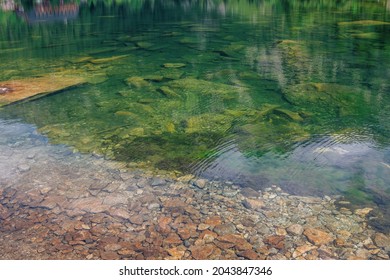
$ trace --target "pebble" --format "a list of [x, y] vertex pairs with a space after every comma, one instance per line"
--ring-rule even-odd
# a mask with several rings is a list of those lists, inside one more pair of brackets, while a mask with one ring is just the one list
[[26, 164], [22, 164], [18, 166], [18, 170], [21, 172], [26, 172], [30, 170], [32, 168], [28, 165]]
[[149, 204], [147, 208], [150, 210], [156, 210], [160, 209], [161, 205], [158, 203], [153, 203]]
[[206, 187], [207, 181], [206, 179], [198, 179], [194, 181], [193, 180], [193, 185], [201, 189], [204, 189]]
[[151, 186], [155, 187], [158, 186], [163, 186], [167, 183], [165, 179], [159, 178], [154, 178], [151, 183]]
[[330, 234], [322, 230], [313, 228], [307, 228], [303, 233], [307, 238], [309, 241], [315, 245], [320, 245], [327, 244], [333, 241], [334, 239]]
[[245, 198], [243, 202], [243, 204], [246, 208], [250, 209], [259, 210], [264, 207], [264, 202], [262, 200], [258, 199]]
[[286, 229], [288, 233], [289, 233], [293, 235], [298, 235], [298, 236], [302, 234], [304, 229], [303, 230], [303, 226], [299, 224], [293, 224], [291, 225]]

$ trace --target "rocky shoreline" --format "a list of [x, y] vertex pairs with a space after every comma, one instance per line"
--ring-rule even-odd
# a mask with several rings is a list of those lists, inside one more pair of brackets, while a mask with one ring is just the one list
[[[335, 198], [326, 196], [322, 198], [290, 195], [277, 186], [271, 186], [261, 191], [239, 187], [230, 182], [211, 181], [189, 175], [175, 178], [171, 176], [123, 169], [120, 165], [95, 156], [88, 156], [71, 153], [67, 148], [48, 144], [32, 132], [27, 132], [17, 139], [8, 135], [7, 141], [0, 139], [0, 167], [2, 171], [0, 178], [0, 259], [175, 259], [179, 260], [194, 259], [278, 259], [389, 259], [390, 247], [390, 235], [375, 231], [367, 223], [367, 216], [372, 209], [368, 208], [351, 210], [347, 207], [336, 207]], [[348, 206], [348, 202], [337, 201], [338, 205]]]

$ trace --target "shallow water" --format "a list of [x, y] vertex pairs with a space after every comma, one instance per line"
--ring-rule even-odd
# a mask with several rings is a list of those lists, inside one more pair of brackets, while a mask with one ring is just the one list
[[8, 105], [0, 109], [0, 119], [15, 120], [33, 125], [54, 144], [68, 145], [82, 153], [99, 155], [126, 163], [128, 167], [192, 173], [202, 177], [231, 181], [238, 185], [261, 189], [277, 184], [288, 192], [303, 195], [341, 194], [358, 204], [378, 203], [378, 196], [383, 198], [380, 206], [388, 210], [390, 191], [390, 146], [389, 43], [390, 22], [385, 2], [342, 1], [338, 4], [314, 1], [235, 1], [131, 1], [118, 4], [98, 1], [82, 3], [69, 1], [67, 13], [55, 15], [35, 13], [41, 6], [24, 4], [24, 12], [0, 11], [1, 27], [0, 39], [1, 81], [51, 75], [76, 75], [85, 79], [85, 83], [32, 101]]

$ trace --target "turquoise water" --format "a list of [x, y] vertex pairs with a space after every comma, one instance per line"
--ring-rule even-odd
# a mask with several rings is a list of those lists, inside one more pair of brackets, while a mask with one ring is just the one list
[[192, 173], [202, 177], [231, 181], [240, 185], [261, 189], [277, 183], [290, 193], [308, 195], [342, 194], [358, 205], [376, 203], [386, 210], [389, 206], [390, 158], [390, 71], [390, 19], [386, 1], [303, 1], [128, 1], [70, 1], [41, 4], [27, 1], [18, 2], [9, 10], [4, 4], [0, 13], [0, 81], [6, 82], [37, 77], [71, 76], [84, 78], [83, 83], [37, 99], [7, 105], [0, 109], [0, 118], [32, 124], [54, 144], [65, 144], [83, 153], [95, 154], [127, 163], [128, 168], [141, 168], [178, 174]]

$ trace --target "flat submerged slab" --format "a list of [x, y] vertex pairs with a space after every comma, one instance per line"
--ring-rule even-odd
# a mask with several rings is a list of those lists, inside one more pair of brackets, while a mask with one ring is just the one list
[[21, 79], [17, 80], [1, 81], [0, 84], [0, 107], [14, 103], [20, 101], [38, 97], [60, 91], [74, 86], [79, 85], [85, 82], [85, 78], [74, 76], [63, 76], [49, 75], [44, 77]]

